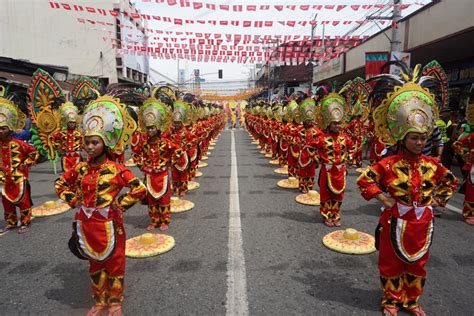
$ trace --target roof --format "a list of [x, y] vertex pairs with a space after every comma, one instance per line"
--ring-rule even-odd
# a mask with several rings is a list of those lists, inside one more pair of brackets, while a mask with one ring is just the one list
[[[20, 74], [4, 71], [0, 71], [0, 81], [3, 81], [7, 83], [12, 83], [20, 86], [27, 87], [28, 87], [31, 81], [32, 77], [32, 76], [28, 75]], [[62, 81], [57, 81], [57, 82], [61, 88], [65, 91], [72, 91], [74, 84], [68, 82]]]

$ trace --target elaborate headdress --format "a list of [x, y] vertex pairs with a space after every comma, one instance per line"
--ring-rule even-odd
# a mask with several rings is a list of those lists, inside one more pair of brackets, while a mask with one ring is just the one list
[[360, 115], [363, 121], [367, 120], [369, 116], [370, 112], [369, 101], [369, 96], [372, 89], [365, 81], [365, 80], [357, 76], [354, 80], [348, 81], [345, 85], [345, 99], [347, 103], [351, 109], [351, 113], [354, 117]]
[[85, 76], [81, 76], [77, 81], [73, 88], [71, 92], [70, 99], [72, 103], [82, 110], [90, 101], [97, 99], [100, 95], [99, 90], [100, 90], [100, 86], [98, 81], [92, 78]]
[[173, 121], [176, 122], [181, 122], [186, 125], [190, 123], [189, 109], [189, 104], [183, 101], [179, 100], [178, 100], [174, 102], [173, 107]]
[[[371, 96], [374, 100], [373, 105], [376, 108], [373, 113], [376, 134], [382, 142], [388, 145], [393, 145], [404, 138], [408, 132], [426, 133], [430, 134], [434, 128], [435, 122], [439, 116], [438, 107], [443, 105], [443, 100], [446, 100], [446, 83], [434, 73], [440, 73], [440, 70], [434, 71], [434, 63], [429, 64], [420, 72], [421, 65], [417, 65], [412, 72], [404, 63], [397, 63], [402, 69], [401, 76], [387, 75], [380, 75], [372, 78], [376, 83]], [[384, 93], [387, 95], [383, 99], [378, 96]]]
[[299, 108], [298, 109], [299, 113], [298, 114], [301, 119], [302, 122], [307, 121], [314, 121], [315, 119], [315, 112], [316, 102], [311, 98], [306, 98], [299, 104]]
[[11, 131], [15, 131], [24, 127], [25, 123], [26, 117], [19, 109], [17, 105], [12, 101], [7, 98], [6, 97], [7, 90], [4, 86], [0, 86], [0, 128], [5, 126]]
[[70, 102], [66, 102], [61, 105], [59, 109], [60, 114], [61, 118], [61, 125], [63, 129], [67, 128], [67, 124], [70, 122], [75, 122], [77, 123], [79, 118], [78, 113], [78, 109], [74, 104]]
[[163, 132], [169, 129], [173, 121], [171, 112], [169, 108], [165, 104], [161, 103], [158, 99], [152, 97], [145, 100], [140, 110], [139, 119], [139, 124], [142, 130], [150, 126], [155, 126], [159, 131]]
[[285, 116], [287, 112], [287, 107], [282, 105], [284, 104], [278, 103], [274, 106], [273, 110], [275, 119], [279, 122], [282, 122], [284, 119], [285, 121]]
[[50, 136], [60, 129], [60, 115], [58, 109], [60, 105], [66, 101], [63, 91], [54, 79], [44, 70], [38, 69], [33, 75], [32, 80], [28, 89], [28, 93], [30, 101], [29, 106], [29, 111], [33, 124], [31, 131], [32, 135], [32, 141], [37, 150], [43, 155], [52, 160], [56, 160], [56, 153], [55, 148]]
[[151, 89], [151, 97], [153, 97], [158, 100], [162, 102], [161, 103], [171, 107], [176, 99], [176, 96], [174, 91], [171, 87], [167, 86], [156, 86]]
[[319, 100], [320, 105], [316, 107], [315, 114], [315, 118], [322, 128], [327, 128], [331, 122], [336, 122], [345, 123], [349, 112], [349, 108], [344, 98], [341, 94], [345, 88], [341, 89], [339, 93], [333, 92], [329, 92], [329, 90], [326, 86], [322, 86], [317, 89], [316, 93], [319, 95]]
[[98, 136], [102, 138], [106, 147], [115, 152], [123, 152], [126, 146], [131, 140], [131, 136], [137, 127], [135, 122], [126, 109], [125, 105], [121, 103], [119, 99], [105, 95], [93, 101], [86, 107], [82, 122], [82, 128], [85, 137], [90, 136]]
[[292, 121], [296, 122], [299, 120], [298, 105], [296, 101], [295, 100], [291, 100], [287, 106], [287, 110], [285, 119], [286, 119], [287, 122], [291, 122]]

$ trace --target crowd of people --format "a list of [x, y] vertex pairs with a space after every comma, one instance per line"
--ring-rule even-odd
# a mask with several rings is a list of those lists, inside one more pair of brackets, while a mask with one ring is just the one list
[[[14, 138], [15, 132], [24, 128], [26, 117], [8, 97], [6, 89], [2, 89], [0, 100], [0, 141], [1, 147], [0, 180], [6, 225], [0, 231], [0, 236], [17, 228], [21, 235], [29, 230], [32, 211], [31, 189], [28, 180], [29, 168], [37, 162], [40, 154], [53, 161], [61, 159], [62, 173], [54, 185], [58, 197], [72, 208], [76, 208], [72, 236], [69, 242], [70, 251], [80, 259], [88, 260], [94, 306], [89, 310], [88, 315], [98, 315], [107, 310], [109, 315], [121, 315], [124, 285], [126, 237], [122, 213], [140, 201], [148, 206], [150, 223], [145, 230], [167, 230], [170, 223], [170, 209], [171, 195], [182, 196], [188, 191], [188, 183], [195, 178], [199, 162], [206, 154], [211, 140], [216, 139], [221, 130], [225, 128], [226, 117], [222, 109], [212, 104], [206, 104], [189, 93], [178, 97], [174, 91], [165, 86], [151, 88], [144, 96], [138, 115], [129, 110], [120, 97], [125, 91], [118, 89], [101, 97], [97, 81], [84, 77], [79, 80], [67, 102], [59, 86], [49, 74], [40, 69], [34, 74], [29, 88], [31, 117], [33, 122], [31, 145], [24, 141]], [[127, 147], [131, 147], [132, 159], [130, 163], [138, 166], [144, 177], [143, 182], [124, 165], [124, 152]], [[61, 106], [55, 110], [52, 100], [60, 99]], [[20, 213], [20, 226], [18, 229], [17, 209]], [[81, 101], [84, 106], [81, 114], [78, 105]], [[129, 188], [128, 192], [120, 195], [121, 189]]]
[[[133, 97], [141, 103], [137, 114], [123, 103], [125, 91], [115, 88], [100, 96], [98, 83], [90, 78], [81, 78], [67, 100], [62, 90], [49, 74], [41, 70], [35, 72], [28, 91], [30, 103], [31, 137], [28, 141], [18, 139], [27, 119], [3, 88], [0, 100], [0, 180], [6, 226], [0, 230], [0, 235], [18, 228], [18, 234], [27, 233], [30, 226], [32, 203], [28, 180], [30, 167], [36, 163], [40, 155], [54, 161], [61, 159], [62, 175], [54, 182], [58, 197], [72, 208], [77, 208], [69, 248], [78, 258], [89, 260], [92, 291], [95, 303], [87, 315], [98, 315], [107, 309], [110, 315], [121, 315], [125, 266], [125, 232], [122, 213], [140, 201], [148, 206], [149, 223], [145, 230], [167, 230], [170, 224], [171, 197], [185, 195], [212, 140], [217, 138], [230, 120], [231, 128], [238, 127], [237, 121], [244, 120], [246, 128], [264, 152], [283, 168], [287, 168], [289, 179], [296, 179], [299, 190], [304, 194], [314, 191], [316, 172], [319, 167], [318, 182], [322, 223], [328, 227], [341, 227], [341, 207], [344, 197], [347, 169], [354, 166], [361, 173], [357, 181], [363, 199], [377, 199], [383, 206], [376, 235], [376, 244], [379, 251], [379, 272], [383, 290], [382, 307], [384, 315], [396, 315], [401, 307], [415, 315], [426, 315], [418, 302], [423, 292], [433, 230], [435, 211], [444, 206], [457, 188], [458, 180], [450, 170], [454, 160], [461, 165], [465, 197], [463, 219], [467, 224], [474, 225], [473, 163], [474, 137], [470, 130], [474, 123], [474, 106], [466, 108], [466, 118], [455, 117], [456, 113], [447, 107], [447, 84], [445, 75], [439, 64], [433, 62], [422, 69], [418, 66], [412, 70], [402, 65], [403, 76], [379, 75], [367, 81], [357, 77], [337, 89], [321, 85], [313, 96], [299, 94], [285, 101], [268, 103], [263, 100], [249, 105], [241, 116], [232, 110], [229, 117], [219, 104], [207, 104], [190, 94], [179, 95], [168, 86], [154, 87]], [[126, 167], [124, 154], [128, 147], [133, 155], [129, 163], [136, 165], [143, 174], [143, 182]], [[363, 169], [364, 152], [371, 164]], [[127, 193], [119, 195], [124, 187], [130, 188]], [[17, 207], [20, 215], [20, 223], [18, 227]]]
[[[418, 65], [414, 70], [400, 63], [396, 63], [404, 70], [400, 76], [380, 75], [366, 81], [360, 78], [348, 81], [338, 90], [322, 85], [312, 97], [301, 93], [281, 102], [255, 102], [246, 110], [245, 119], [247, 130], [265, 153], [283, 168], [287, 168], [289, 182], [295, 182], [301, 193], [309, 194], [313, 189], [318, 167], [319, 209], [324, 225], [331, 227], [341, 227], [341, 207], [346, 186], [347, 168], [354, 167], [361, 173], [356, 182], [364, 199], [376, 199], [384, 205], [376, 232], [376, 246], [379, 251], [379, 271], [383, 294], [381, 305], [384, 315], [396, 315], [401, 308], [406, 309], [411, 315], [426, 315], [418, 301], [423, 292], [426, 276], [425, 264], [428, 260], [434, 225], [434, 217], [438, 209], [444, 207], [457, 188], [458, 180], [451, 170], [454, 158], [462, 167], [464, 197], [463, 220], [470, 225], [474, 225], [473, 204], [472, 154], [474, 150], [470, 128], [473, 123], [474, 105], [467, 106], [465, 118], [455, 117], [456, 113], [448, 107], [447, 82], [445, 73], [438, 62], [434, 61], [422, 68]], [[369, 166], [362, 168], [363, 153], [368, 151]]]

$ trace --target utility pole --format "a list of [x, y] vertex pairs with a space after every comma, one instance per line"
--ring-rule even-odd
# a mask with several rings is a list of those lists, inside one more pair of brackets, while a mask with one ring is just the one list
[[[384, 33], [384, 34], [390, 42], [390, 48], [391, 52], [402, 51], [401, 38], [401, 34], [399, 29], [397, 25], [402, 16], [401, 11], [402, 0], [393, 0], [393, 11], [392, 16], [388, 17], [380, 16], [368, 16], [367, 19], [370, 20], [391, 20], [392, 24], [392, 33], [390, 38]], [[380, 26], [379, 27], [381, 30]]]
[[[313, 58], [314, 52], [314, 46], [315, 46], [313, 41], [314, 39], [314, 35], [317, 25], [315, 22], [314, 25], [311, 25], [311, 43], [312, 41], [310, 52], [311, 52], [310, 63], [310, 68], [311, 72], [310, 77], [310, 94], [312, 94], [313, 87], [314, 81], [313, 82], [314, 74], [314, 56]], [[317, 17], [318, 14], [316, 13], [313, 19], [313, 21], [317, 22], [316, 21]]]
[[398, 21], [402, 18], [401, 11], [402, 0], [393, 0], [393, 6], [392, 25], [391, 46], [391, 52], [397, 51], [401, 51], [402, 50], [401, 43], [401, 36], [400, 31], [397, 25]]

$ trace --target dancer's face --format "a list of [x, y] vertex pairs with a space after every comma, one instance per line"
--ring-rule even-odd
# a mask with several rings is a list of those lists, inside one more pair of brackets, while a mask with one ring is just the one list
[[77, 126], [76, 122], [70, 121], [72, 122], [68, 122], [67, 124], [67, 128], [72, 131], [73, 130], [77, 129], [76, 128], [76, 124]]
[[341, 126], [340, 122], [331, 122], [328, 128], [331, 133], [335, 133], [336, 134], [340, 132]]
[[426, 144], [428, 139], [428, 135], [425, 133], [420, 133], [410, 132], [405, 136], [404, 141], [404, 145], [407, 151], [412, 154], [415, 155], [420, 155], [422, 152]]
[[9, 137], [11, 133], [10, 129], [6, 126], [1, 126], [0, 129], [0, 139], [5, 139]]
[[153, 138], [157, 136], [158, 134], [158, 128], [157, 130], [156, 126], [148, 126], [147, 129], [147, 133], [149, 138]]
[[104, 153], [105, 147], [104, 143], [101, 137], [97, 136], [86, 136], [84, 140], [84, 146], [86, 151], [90, 158], [94, 159], [101, 156]]

